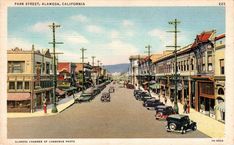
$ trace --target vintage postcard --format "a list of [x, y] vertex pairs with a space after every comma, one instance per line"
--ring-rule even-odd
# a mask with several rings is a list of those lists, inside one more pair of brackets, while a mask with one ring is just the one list
[[233, 63], [233, 6], [234, 2], [230, 0], [218, 1], [150, 1], [136, 0], [114, 1], [31, 1], [12, 0], [7, 2], [1, 2], [1, 53], [1, 89], [0, 144], [27, 144], [81, 144], [117, 144], [145, 144], [149, 145], [158, 144], [199, 144], [229, 145], [234, 144], [233, 129]]

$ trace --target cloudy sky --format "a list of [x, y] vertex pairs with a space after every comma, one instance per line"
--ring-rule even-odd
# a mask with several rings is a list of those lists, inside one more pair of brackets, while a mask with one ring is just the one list
[[62, 26], [56, 29], [56, 41], [65, 43], [61, 45], [57, 45], [57, 51], [65, 53], [59, 56], [59, 61], [80, 62], [81, 53], [80, 48], [86, 48], [85, 54], [87, 58], [85, 62], [91, 62], [91, 56], [96, 56], [96, 61], [99, 60], [105, 65], [123, 63], [129, 63], [128, 59], [129, 55], [140, 54], [144, 54], [146, 50], [145, 46], [149, 44], [152, 46], [152, 53], [160, 52], [166, 49], [165, 45], [172, 45], [174, 37], [172, 33], [165, 32], [173, 29], [173, 26], [168, 24], [167, 22], [176, 18], [182, 22], [177, 26], [181, 32], [178, 35], [178, 45], [183, 46], [192, 43], [196, 35], [206, 30], [216, 29], [218, 34], [225, 33], [225, 11], [224, 7], [138, 7], [106, 7], [54, 8], [34, 8], [22, 8], [10, 7], [8, 10], [8, 49], [19, 47], [25, 49], [31, 49], [32, 44], [34, 44], [36, 49], [52, 48], [51, 44], [47, 44], [52, 40], [52, 30], [47, 26], [53, 22]]

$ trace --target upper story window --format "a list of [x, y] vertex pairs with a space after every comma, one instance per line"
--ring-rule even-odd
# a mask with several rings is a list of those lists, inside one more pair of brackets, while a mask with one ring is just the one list
[[225, 73], [224, 64], [224, 59], [220, 59], [220, 74], [224, 74]]
[[23, 73], [24, 72], [25, 62], [26, 61], [8, 61], [8, 73]]
[[15, 82], [9, 82], [9, 89], [11, 90], [15, 90]]
[[191, 59], [191, 70], [194, 70], [194, 61], [195, 60]]

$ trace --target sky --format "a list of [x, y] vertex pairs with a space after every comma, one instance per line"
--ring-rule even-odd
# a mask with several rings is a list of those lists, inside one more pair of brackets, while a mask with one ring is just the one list
[[47, 26], [54, 22], [62, 26], [56, 29], [56, 41], [65, 43], [63, 44], [56, 45], [56, 52], [63, 52], [63, 54], [59, 55], [59, 61], [74, 62], [81, 62], [81, 48], [87, 49], [85, 52], [85, 62], [92, 62], [91, 56], [95, 56], [95, 65], [97, 65], [97, 60], [101, 61], [103, 65], [117, 64], [122, 63], [129, 63], [129, 56], [132, 55], [142, 54], [146, 55], [146, 45], [152, 45], [151, 49], [152, 53], [159, 53], [167, 49], [166, 45], [173, 45], [174, 39], [174, 34], [165, 31], [173, 30], [173, 25], [169, 25], [168, 22], [177, 19], [181, 22], [178, 26], [178, 30], [182, 31], [178, 35], [178, 45], [185, 46], [193, 42], [197, 34], [214, 29], [220, 34], [225, 33], [225, 7], [201, 7], [72, 7], [40, 7], [36, 8], [24, 7], [8, 7], [8, 49], [19, 47], [25, 50], [31, 49], [33, 43], [36, 49], [42, 50], [48, 48], [52, 51], [52, 45], [47, 43], [52, 41], [52, 30]]

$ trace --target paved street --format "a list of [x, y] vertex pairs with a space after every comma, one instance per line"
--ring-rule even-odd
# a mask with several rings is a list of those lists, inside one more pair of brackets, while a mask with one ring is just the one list
[[[99, 94], [93, 101], [86, 103], [79, 104], [75, 104], [66, 110], [57, 115], [51, 116], [40, 117], [24, 118], [8, 118], [8, 138], [200, 138], [209, 137], [204, 134], [198, 131], [193, 132], [189, 132], [185, 134], [175, 133], [170, 133], [166, 132], [165, 127], [165, 121], [156, 121], [154, 117], [155, 112], [147, 110], [146, 108], [142, 107], [142, 102], [136, 100], [133, 96], [133, 91], [125, 88], [121, 88], [116, 85], [116, 92], [111, 94], [111, 103], [101, 103]], [[107, 91], [108, 87], [103, 91]]]

